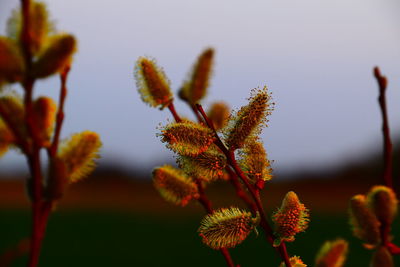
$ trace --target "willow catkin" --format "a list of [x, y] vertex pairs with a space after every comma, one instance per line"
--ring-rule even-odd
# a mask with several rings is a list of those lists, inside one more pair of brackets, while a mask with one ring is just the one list
[[157, 66], [155, 60], [150, 59], [145, 57], [140, 57], [137, 61], [135, 67], [135, 71], [134, 73], [136, 81], [137, 88], [142, 100], [149, 105], [153, 107], [159, 107], [162, 109], [173, 101], [173, 97], [170, 88], [170, 83], [164, 72], [161, 68]]

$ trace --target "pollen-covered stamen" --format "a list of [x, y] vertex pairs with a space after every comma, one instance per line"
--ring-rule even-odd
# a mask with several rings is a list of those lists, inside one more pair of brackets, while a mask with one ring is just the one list
[[193, 157], [183, 156], [178, 156], [177, 161], [178, 165], [189, 175], [198, 177], [198, 178], [206, 181], [210, 181], [224, 177], [224, 170], [227, 164], [227, 160], [224, 154], [219, 151], [213, 144], [208, 150], [198, 155]]
[[398, 200], [395, 194], [391, 188], [382, 185], [378, 185], [373, 187], [367, 195], [366, 200], [367, 206], [373, 211], [380, 222], [389, 225], [392, 223], [394, 218], [397, 213]]
[[260, 132], [262, 127], [266, 126], [267, 120], [267, 116], [270, 115], [273, 109], [273, 103], [270, 103], [271, 97], [265, 86], [263, 89], [257, 89], [253, 90], [252, 95], [249, 100], [250, 101], [248, 105], [244, 106], [238, 111], [231, 115], [228, 125], [224, 131], [225, 133], [226, 144], [227, 144], [230, 150], [234, 150], [243, 146], [247, 138], [257, 136]]
[[221, 129], [227, 125], [230, 114], [230, 111], [228, 106], [223, 102], [214, 102], [208, 111], [207, 114], [208, 117], [213, 123], [214, 128], [217, 130]]
[[286, 194], [281, 207], [275, 213], [272, 218], [274, 222], [275, 226], [275, 234], [278, 236], [274, 243], [274, 246], [279, 246], [282, 241], [286, 241], [291, 242], [295, 240], [295, 236], [297, 233], [305, 231], [308, 226], [309, 218], [309, 212], [307, 208], [300, 202], [296, 194], [292, 190]]
[[230, 208], [223, 208], [216, 211], [211, 214], [206, 215], [201, 222], [201, 225], [198, 231], [202, 239], [203, 243], [214, 249], [227, 248], [231, 248], [243, 242], [259, 222], [259, 218], [258, 213], [256, 218], [252, 218], [251, 213], [239, 209], [239, 208], [232, 207]]
[[172, 203], [177, 205], [184, 206], [192, 199], [198, 198], [199, 195], [197, 186], [194, 181], [181, 170], [169, 165], [164, 165], [164, 166], [153, 169], [153, 182], [155, 187], [159, 192], [163, 198]]
[[242, 169], [249, 179], [253, 184], [260, 180], [267, 181], [272, 179], [272, 170], [270, 165], [270, 161], [267, 159], [267, 155], [262, 143], [258, 139], [254, 138], [249, 138], [246, 142], [242, 150], [238, 151], [241, 158], [238, 162]]
[[169, 104], [170, 104], [173, 98], [170, 88], [170, 83], [162, 69], [157, 66], [154, 60], [144, 57], [138, 58], [135, 68], [135, 72], [136, 84], [139, 92], [143, 101], [153, 107], [158, 107], [163, 108]]
[[189, 77], [188, 81], [185, 82], [179, 93], [180, 99], [187, 101], [191, 105], [195, 105], [206, 95], [212, 68], [214, 51], [213, 49], [209, 48], [202, 53], [199, 57]]
[[316, 262], [315, 266], [318, 267], [341, 267], [343, 266], [346, 259], [347, 254], [348, 250], [348, 242], [342, 239], [338, 239], [334, 241], [326, 241], [323, 245], [318, 253], [316, 258]]
[[214, 142], [215, 138], [213, 132], [208, 128], [200, 124], [195, 123], [187, 121], [177, 123], [175, 122], [167, 125], [161, 129], [161, 134], [159, 134], [162, 142], [167, 143], [166, 147], [181, 155], [188, 156], [196, 156], [203, 152], [207, 150], [210, 145]]
[[350, 223], [353, 229], [353, 234], [365, 242], [369, 245], [377, 245], [380, 241], [380, 223], [372, 211], [368, 208], [366, 204], [366, 200], [365, 196], [360, 194], [361, 195], [356, 195], [350, 199], [350, 205], [349, 209], [350, 219]]

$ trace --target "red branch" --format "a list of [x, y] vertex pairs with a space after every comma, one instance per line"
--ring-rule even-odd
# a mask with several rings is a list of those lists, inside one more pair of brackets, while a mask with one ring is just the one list
[[[205, 193], [204, 188], [200, 180], [199, 179], [195, 179], [196, 184], [198, 188], [199, 193], [199, 197], [198, 200], [200, 203], [204, 208], [208, 214], [210, 214], [214, 212], [211, 201], [208, 199]], [[228, 249], [226, 248], [221, 248], [220, 251], [223, 255], [228, 266], [231, 267], [235, 267], [235, 265], [230, 254]], [[173, 116], [176, 122], [180, 122], [182, 121], [175, 109], [173, 102], [171, 102], [168, 106], [168, 108]]]
[[62, 126], [64, 119], [64, 105], [67, 94], [67, 88], [66, 84], [68, 76], [70, 70], [70, 66], [67, 66], [60, 75], [61, 89], [60, 88], [59, 102], [58, 109], [56, 117], [56, 124], [54, 134], [53, 141], [50, 148], [48, 152], [51, 158], [55, 157], [57, 153], [60, 136]]
[[379, 95], [378, 100], [380, 107], [383, 122], [382, 127], [383, 136], [384, 170], [383, 176], [384, 184], [389, 187], [393, 189], [392, 165], [392, 144], [390, 136], [389, 124], [388, 119], [386, 99], [386, 95], [385, 95], [388, 82], [386, 77], [381, 75], [379, 68], [375, 66], [374, 71], [374, 75], [378, 83], [379, 89]]
[[[275, 239], [275, 236], [272, 229], [267, 221], [266, 216], [258, 191], [254, 186], [249, 183], [248, 179], [238, 165], [235, 158], [234, 151], [228, 150], [219, 137], [211, 120], [207, 116], [200, 104], [196, 104], [197, 108], [207, 124], [208, 127], [214, 132], [216, 139], [216, 144], [226, 156], [229, 164], [234, 170], [249, 191], [257, 207], [257, 211], [259, 212], [261, 220], [260, 225], [264, 229], [268, 242], [272, 245]], [[291, 267], [289, 256], [287, 252], [285, 243], [283, 241], [277, 249], [282, 259], [285, 263], [287, 267]]]

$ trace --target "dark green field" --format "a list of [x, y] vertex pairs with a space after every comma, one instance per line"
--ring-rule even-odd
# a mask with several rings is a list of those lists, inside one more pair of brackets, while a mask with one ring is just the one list
[[[121, 266], [191, 266], [225, 266], [224, 260], [219, 252], [211, 250], [202, 244], [196, 232], [200, 217], [185, 217], [173, 218], [101, 211], [79, 212], [57, 212], [51, 217], [44, 245], [40, 267], [63, 267], [94, 266], [98, 267]], [[331, 239], [340, 236], [350, 241], [350, 253], [346, 266], [367, 266], [371, 253], [362, 248], [360, 242], [351, 236], [347, 223], [347, 218], [339, 216], [334, 217], [318, 216], [314, 214], [308, 231], [298, 235], [296, 242], [288, 245], [288, 249], [291, 254], [301, 255], [302, 259], [312, 267], [315, 253], [324, 240]], [[247, 240], [232, 251], [234, 261], [244, 267], [249, 266], [279, 266], [279, 260], [274, 251], [265, 241], [260, 230], [260, 235], [251, 234]], [[11, 245], [29, 234], [29, 215], [23, 211], [4, 211], [0, 211], [0, 248], [2, 252]], [[26, 258], [20, 258], [12, 266], [25, 266]]]

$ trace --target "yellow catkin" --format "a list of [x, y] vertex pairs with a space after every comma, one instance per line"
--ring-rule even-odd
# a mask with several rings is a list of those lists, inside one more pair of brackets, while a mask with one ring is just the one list
[[260, 132], [262, 127], [266, 126], [267, 120], [267, 116], [270, 115], [273, 109], [273, 103], [271, 103], [271, 97], [265, 86], [263, 89], [255, 89], [252, 91], [252, 95], [249, 100], [249, 104], [243, 107], [238, 111], [231, 115], [228, 125], [224, 130], [225, 137], [225, 141], [228, 146], [230, 150], [234, 150], [243, 147], [244, 144], [247, 138], [257, 136]]
[[25, 67], [24, 66], [24, 62], [20, 51], [16, 43], [12, 40], [8, 38], [0, 36], [0, 82], [8, 82], [12, 83], [13, 82], [20, 81], [23, 77]]
[[214, 49], [208, 48], [198, 57], [197, 61], [192, 70], [187, 81], [186, 80], [179, 93], [180, 98], [186, 101], [191, 105], [195, 105], [197, 103], [206, 96], [208, 86], [211, 75], [213, 62], [214, 53]]
[[40, 97], [34, 102], [35, 120], [36, 126], [39, 132], [40, 132], [40, 136], [44, 146], [50, 145], [50, 140], [54, 125], [57, 109], [55, 102], [51, 98], [47, 97]]
[[69, 139], [64, 141], [61, 145], [59, 153], [59, 158], [64, 161], [70, 181], [71, 182], [75, 182], [87, 176], [95, 167], [95, 159], [99, 158], [99, 150], [101, 146], [100, 136], [97, 133], [89, 131], [84, 131], [84, 132], [72, 135]]
[[[37, 1], [32, 1], [30, 7], [30, 24], [28, 25], [28, 29], [30, 37], [30, 49], [32, 54], [35, 55], [41, 50], [43, 46], [46, 42], [48, 38], [48, 34], [54, 30], [54, 24], [49, 20], [49, 16], [46, 5], [45, 3]], [[12, 16], [8, 19], [7, 26], [7, 35], [14, 40], [19, 40], [21, 34], [22, 24], [22, 18], [20, 9], [16, 9], [12, 12]]]
[[4, 96], [0, 97], [0, 104], [5, 114], [9, 120], [12, 125], [12, 129], [16, 130], [18, 135], [23, 138], [27, 138], [27, 133], [25, 123], [25, 113], [22, 99], [17, 93], [13, 92]]
[[366, 203], [366, 199], [364, 195], [359, 194], [354, 196], [350, 200], [349, 208], [350, 222], [354, 235], [365, 242], [369, 245], [377, 245], [380, 241], [380, 223], [372, 211], [367, 207]]
[[393, 258], [391, 254], [387, 249], [386, 247], [382, 246], [378, 247], [373, 254], [371, 261], [370, 267], [392, 267], [396, 266], [394, 264]]
[[398, 200], [395, 194], [391, 188], [382, 185], [378, 185], [371, 188], [371, 189], [367, 195], [366, 200], [367, 205], [374, 213], [380, 222], [389, 225], [392, 223], [394, 218], [397, 213]]
[[210, 145], [214, 142], [215, 138], [213, 132], [209, 128], [199, 124], [187, 121], [177, 123], [175, 122], [169, 124], [162, 128], [160, 134], [162, 142], [166, 143], [166, 147], [181, 155], [186, 156], [196, 156], [203, 152], [207, 150]]
[[221, 129], [226, 126], [227, 123], [230, 115], [230, 110], [227, 104], [223, 102], [216, 102], [211, 105], [211, 106], [207, 113], [208, 118], [212, 121], [215, 129], [217, 130]]
[[343, 266], [347, 256], [348, 250], [348, 242], [342, 239], [338, 239], [334, 241], [326, 241], [321, 248], [318, 253], [316, 257], [316, 261], [315, 266], [318, 267], [341, 267]]
[[154, 169], [152, 173], [153, 177], [153, 183], [155, 187], [163, 198], [168, 201], [176, 205], [185, 206], [188, 204], [191, 199], [196, 199], [199, 195], [197, 186], [194, 181], [181, 170], [169, 165], [165, 165]]
[[137, 88], [142, 100], [149, 105], [153, 107], [160, 107], [161, 109], [169, 105], [173, 100], [173, 96], [170, 89], [170, 83], [163, 70], [156, 65], [155, 60], [150, 59], [145, 57], [141, 57], [137, 60], [134, 73], [136, 81]]
[[215, 146], [211, 146], [208, 150], [198, 155], [193, 157], [183, 156], [178, 156], [177, 162], [181, 169], [189, 175], [197, 177], [208, 182], [214, 180], [219, 179], [224, 177], [224, 170], [227, 164], [227, 160], [224, 154], [219, 151]]
[[0, 117], [0, 157], [4, 155], [8, 150], [10, 144], [11, 144], [15, 141], [14, 138], [13, 134], [11, 132], [2, 120]]
[[50, 39], [46, 48], [38, 55], [38, 59], [34, 63], [32, 69], [32, 75], [38, 78], [45, 78], [56, 73], [63, 71], [67, 66], [71, 64], [73, 55], [77, 49], [77, 44], [76, 40], [74, 36], [69, 34], [62, 34], [54, 36]]
[[[299, 256], [294, 256], [289, 259], [289, 260], [292, 267], [307, 267], [306, 263], [305, 265], [304, 263]], [[283, 262], [282, 261], [279, 267], [286, 267], [286, 264]]]
[[274, 242], [274, 246], [279, 246], [283, 240], [284, 241], [291, 242], [295, 240], [295, 235], [306, 230], [308, 226], [309, 218], [309, 212], [307, 208], [300, 201], [297, 195], [293, 191], [289, 191], [286, 195], [282, 202], [281, 206], [274, 214], [272, 218], [274, 222], [275, 228], [275, 233], [277, 237]]
[[258, 140], [254, 138], [249, 138], [246, 142], [242, 150], [238, 151], [241, 158], [239, 161], [239, 164], [246, 175], [253, 184], [260, 180], [267, 181], [272, 179], [272, 170], [270, 165], [270, 161], [267, 159], [267, 155], [262, 143]]
[[259, 216], [252, 218], [251, 213], [239, 209], [235, 207], [225, 208], [217, 210], [212, 213], [205, 216], [201, 222], [201, 225], [198, 230], [199, 234], [202, 238], [203, 243], [214, 249], [227, 248], [231, 248], [243, 242], [259, 222]]

